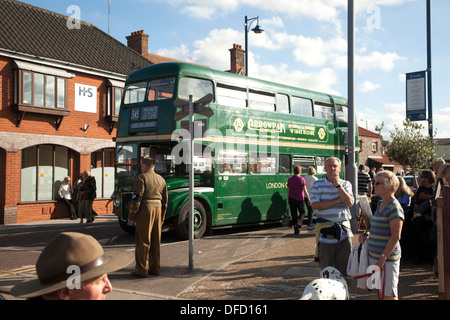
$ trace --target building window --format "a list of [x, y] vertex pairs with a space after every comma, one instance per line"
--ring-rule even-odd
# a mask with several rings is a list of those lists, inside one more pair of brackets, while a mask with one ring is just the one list
[[359, 140], [360, 148], [360, 152], [363, 151], [363, 140]]
[[97, 198], [111, 198], [114, 192], [114, 181], [115, 177], [114, 172], [114, 148], [108, 148], [97, 151], [91, 154], [91, 175], [95, 177], [97, 190]]
[[38, 145], [22, 150], [21, 181], [21, 201], [38, 201], [55, 200], [58, 198], [57, 191], [65, 176], [69, 176], [69, 155], [68, 148], [54, 145]]
[[373, 152], [377, 152], [378, 150], [378, 141], [372, 141], [372, 150]]
[[20, 71], [21, 76], [19, 79], [19, 88], [21, 88], [21, 92], [20, 96], [23, 98], [18, 103], [40, 107], [55, 108], [67, 109], [66, 100], [66, 94], [67, 80], [59, 77], [28, 71]]
[[118, 116], [120, 111], [121, 101], [124, 89], [124, 82], [113, 80], [108, 79], [107, 83], [108, 91], [108, 108], [107, 115], [110, 116]]

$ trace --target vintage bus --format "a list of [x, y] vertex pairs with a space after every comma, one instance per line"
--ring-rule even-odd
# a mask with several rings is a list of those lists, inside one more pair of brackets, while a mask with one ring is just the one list
[[190, 96], [196, 101], [210, 93], [215, 98], [204, 108], [211, 108], [213, 114], [208, 116], [195, 114], [195, 119], [193, 163], [195, 175], [194, 202], [194, 230], [196, 239], [216, 228], [273, 223], [281, 221], [287, 209], [287, 180], [292, 174], [293, 165], [300, 165], [304, 176], [308, 167], [315, 166], [319, 179], [324, 174], [324, 160], [330, 156], [340, 157], [345, 170], [346, 149], [348, 130], [348, 112], [346, 99], [340, 97], [214, 70], [207, 67], [192, 64], [174, 63], [154, 64], [128, 75], [122, 99], [116, 139], [116, 149], [114, 210], [123, 229], [132, 232], [134, 227], [127, 224], [128, 206], [132, 195], [134, 178], [140, 173], [139, 160], [142, 156], [155, 156], [157, 163], [154, 170], [165, 178], [170, 196], [164, 225], [173, 227], [181, 238], [188, 239], [189, 204], [188, 169], [190, 157], [188, 119], [174, 116], [181, 110], [173, 104], [177, 100], [189, 101]]

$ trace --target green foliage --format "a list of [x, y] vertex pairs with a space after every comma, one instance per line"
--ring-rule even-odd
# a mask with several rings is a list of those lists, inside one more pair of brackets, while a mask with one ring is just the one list
[[403, 123], [404, 130], [400, 130], [396, 125], [395, 131], [390, 133], [391, 141], [387, 147], [387, 155], [390, 159], [395, 161], [402, 165], [405, 168], [410, 168], [414, 171], [425, 167], [429, 167], [430, 163], [436, 158], [436, 149], [433, 145], [432, 139], [429, 135], [424, 136], [423, 133], [424, 126], [407, 118]]

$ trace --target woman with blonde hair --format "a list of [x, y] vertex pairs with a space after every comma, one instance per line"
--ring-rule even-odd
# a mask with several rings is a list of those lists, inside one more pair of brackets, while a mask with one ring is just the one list
[[370, 233], [362, 234], [358, 240], [362, 243], [367, 239], [370, 265], [376, 265], [382, 270], [380, 278], [382, 282], [381, 298], [388, 300], [398, 300], [398, 282], [399, 278], [401, 253], [400, 242], [401, 234], [404, 218], [403, 210], [395, 195], [400, 183], [396, 175], [392, 172], [387, 170], [377, 173], [374, 184], [376, 193], [381, 197], [376, 210], [370, 222]]
[[440, 167], [437, 174], [437, 178], [443, 179], [442, 180], [443, 185], [450, 185], [450, 165], [449, 163], [445, 163], [440, 166]]

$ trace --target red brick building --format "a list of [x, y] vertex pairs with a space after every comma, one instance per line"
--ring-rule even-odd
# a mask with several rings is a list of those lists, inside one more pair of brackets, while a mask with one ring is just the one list
[[378, 169], [382, 168], [386, 170], [390, 170], [397, 174], [401, 174], [403, 170], [402, 166], [395, 162], [389, 159], [384, 153], [382, 147], [382, 137], [376, 133], [358, 126], [359, 135], [360, 149], [359, 154], [359, 158], [360, 164], [363, 164], [370, 168], [374, 167]]
[[94, 203], [94, 208], [98, 214], [113, 213], [110, 198], [114, 189], [114, 143], [115, 129], [123, 86], [127, 75], [133, 71], [153, 63], [89, 23], [80, 22], [79, 26], [68, 25], [68, 17], [17, 1], [1, 0], [0, 5], [0, 122], [0, 224], [13, 224], [36, 220], [68, 217], [67, 208], [58, 200], [57, 189], [64, 177], [69, 175], [74, 182], [82, 171], [90, 170], [97, 182], [97, 198]]

